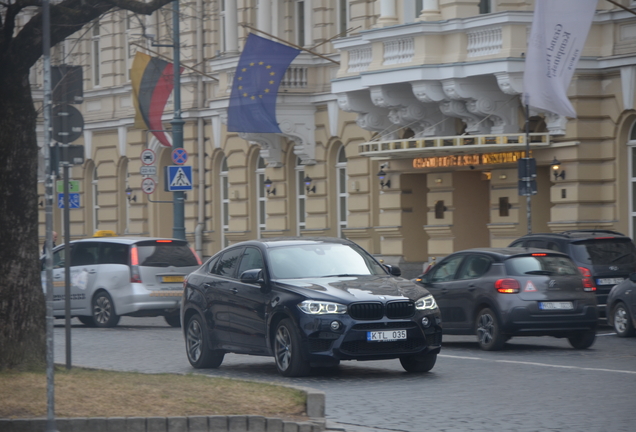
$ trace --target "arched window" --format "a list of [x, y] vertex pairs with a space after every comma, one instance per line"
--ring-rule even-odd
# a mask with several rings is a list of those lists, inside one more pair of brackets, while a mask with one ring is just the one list
[[633, 238], [636, 233], [636, 123], [635, 121], [631, 128], [628, 144], [628, 161], [629, 183], [629, 200], [630, 198], [629, 208], [631, 219], [629, 236]]
[[340, 150], [339, 150], [336, 164], [337, 182], [338, 212], [338, 236], [343, 238], [343, 229], [347, 227], [348, 217], [348, 213], [347, 202], [348, 198], [347, 185], [348, 180], [347, 171], [347, 160], [344, 146], [341, 146]]
[[222, 232], [222, 244], [224, 248], [229, 245], [226, 235], [229, 229], [229, 183], [227, 159], [228, 158], [224, 157], [221, 164], [220, 178], [221, 192], [220, 190], [221, 200], [221, 210]]
[[257, 238], [262, 238], [262, 232], [266, 227], [266, 201], [265, 178], [265, 171], [266, 165], [264, 160], [262, 157], [258, 157], [257, 167], [256, 171], [257, 193]]
[[296, 216], [297, 232], [300, 236], [301, 230], [305, 230], [306, 224], [306, 213], [305, 206], [306, 202], [305, 183], [304, 184], [305, 173], [304, 166], [300, 158], [297, 158], [296, 168], [295, 166], [296, 174], [296, 208], [297, 212]]

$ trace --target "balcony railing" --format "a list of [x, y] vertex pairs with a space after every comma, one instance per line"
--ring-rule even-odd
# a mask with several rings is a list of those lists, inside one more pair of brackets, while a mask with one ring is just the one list
[[[437, 153], [448, 153], [473, 151], [477, 153], [484, 152], [518, 150], [526, 147], [526, 137], [524, 133], [517, 134], [466, 135], [439, 137], [416, 138], [386, 141], [367, 142], [358, 145], [359, 155], [374, 157], [400, 157], [404, 158], [420, 156], [426, 154], [433, 155]], [[531, 133], [529, 137], [529, 147], [541, 147], [548, 146], [550, 142], [550, 137], [548, 133]]]
[[413, 37], [407, 37], [403, 38], [395, 39], [384, 42], [384, 54], [383, 65], [391, 65], [395, 64], [408, 63], [412, 61], [414, 56], [414, 41]]
[[498, 54], [501, 50], [503, 45], [502, 28], [498, 27], [492, 28], [485, 28], [467, 32], [468, 41], [467, 50], [467, 57], [471, 58], [488, 55]]

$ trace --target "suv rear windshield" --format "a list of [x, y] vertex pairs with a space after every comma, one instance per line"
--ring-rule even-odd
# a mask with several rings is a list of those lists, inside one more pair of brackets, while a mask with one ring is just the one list
[[579, 271], [573, 262], [567, 257], [558, 255], [536, 256], [528, 255], [530, 256], [518, 256], [505, 260], [506, 273], [511, 276], [540, 275], [578, 275]]
[[173, 266], [177, 267], [198, 266], [197, 260], [193, 252], [188, 246], [187, 242], [172, 240], [154, 240], [150, 241], [144, 241], [137, 243], [139, 265], [149, 267], [166, 267]]
[[631, 240], [626, 238], [611, 238], [607, 239], [593, 239], [571, 243], [572, 257], [578, 262], [591, 265], [613, 265], [628, 264], [632, 265], [636, 263], [636, 248]]

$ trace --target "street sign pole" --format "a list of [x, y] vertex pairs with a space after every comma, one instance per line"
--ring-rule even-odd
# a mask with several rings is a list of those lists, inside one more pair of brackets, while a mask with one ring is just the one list
[[71, 370], [71, 334], [70, 289], [71, 280], [70, 269], [70, 210], [69, 171], [69, 162], [68, 151], [69, 145], [64, 143], [62, 147], [63, 153], [63, 161], [64, 205], [64, 256], [69, 257], [65, 259], [65, 312], [65, 331], [66, 353], [66, 369]]
[[[180, 49], [179, 14], [179, 1], [175, 0], [173, 4], [173, 49], [174, 57], [173, 61], [174, 81], [174, 117], [171, 122], [172, 126], [173, 150], [179, 148], [183, 148], [183, 126], [184, 122], [181, 117], [180, 67]], [[173, 192], [173, 237], [179, 239], [185, 240], [184, 211], [184, 191]]]
[[45, 223], [46, 233], [45, 246], [46, 300], [46, 365], [47, 387], [47, 403], [46, 432], [57, 432], [55, 419], [54, 400], [54, 351], [53, 340], [54, 334], [52, 253], [53, 241], [52, 237], [53, 219], [53, 213], [52, 209], [54, 173], [51, 162], [51, 79], [50, 46], [50, 0], [43, 0], [42, 5], [43, 60], [43, 102], [45, 161]]

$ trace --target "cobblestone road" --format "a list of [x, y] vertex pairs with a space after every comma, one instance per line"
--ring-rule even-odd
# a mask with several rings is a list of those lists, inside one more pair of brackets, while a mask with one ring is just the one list
[[[581, 351], [572, 350], [566, 340], [550, 338], [513, 338], [501, 352], [492, 353], [480, 351], [471, 337], [446, 337], [435, 368], [429, 374], [413, 375], [405, 373], [397, 360], [369, 362], [343, 362], [338, 369], [318, 371], [305, 378], [282, 378], [277, 373], [272, 358], [228, 354], [220, 369], [196, 371], [187, 362], [181, 330], [168, 327], [161, 318], [124, 318], [118, 327], [110, 329], [88, 329], [73, 319], [71, 346], [73, 365], [152, 373], [193, 373], [273, 382], [314, 388], [326, 392], [326, 414], [329, 427], [349, 432], [426, 431], [568, 431], [575, 432], [636, 431], [636, 415], [634, 411], [634, 390], [636, 386], [636, 338], [621, 339], [612, 334], [610, 328], [603, 328], [592, 349]], [[55, 337], [55, 358], [57, 363], [65, 363], [65, 332], [63, 320], [56, 320]]]

